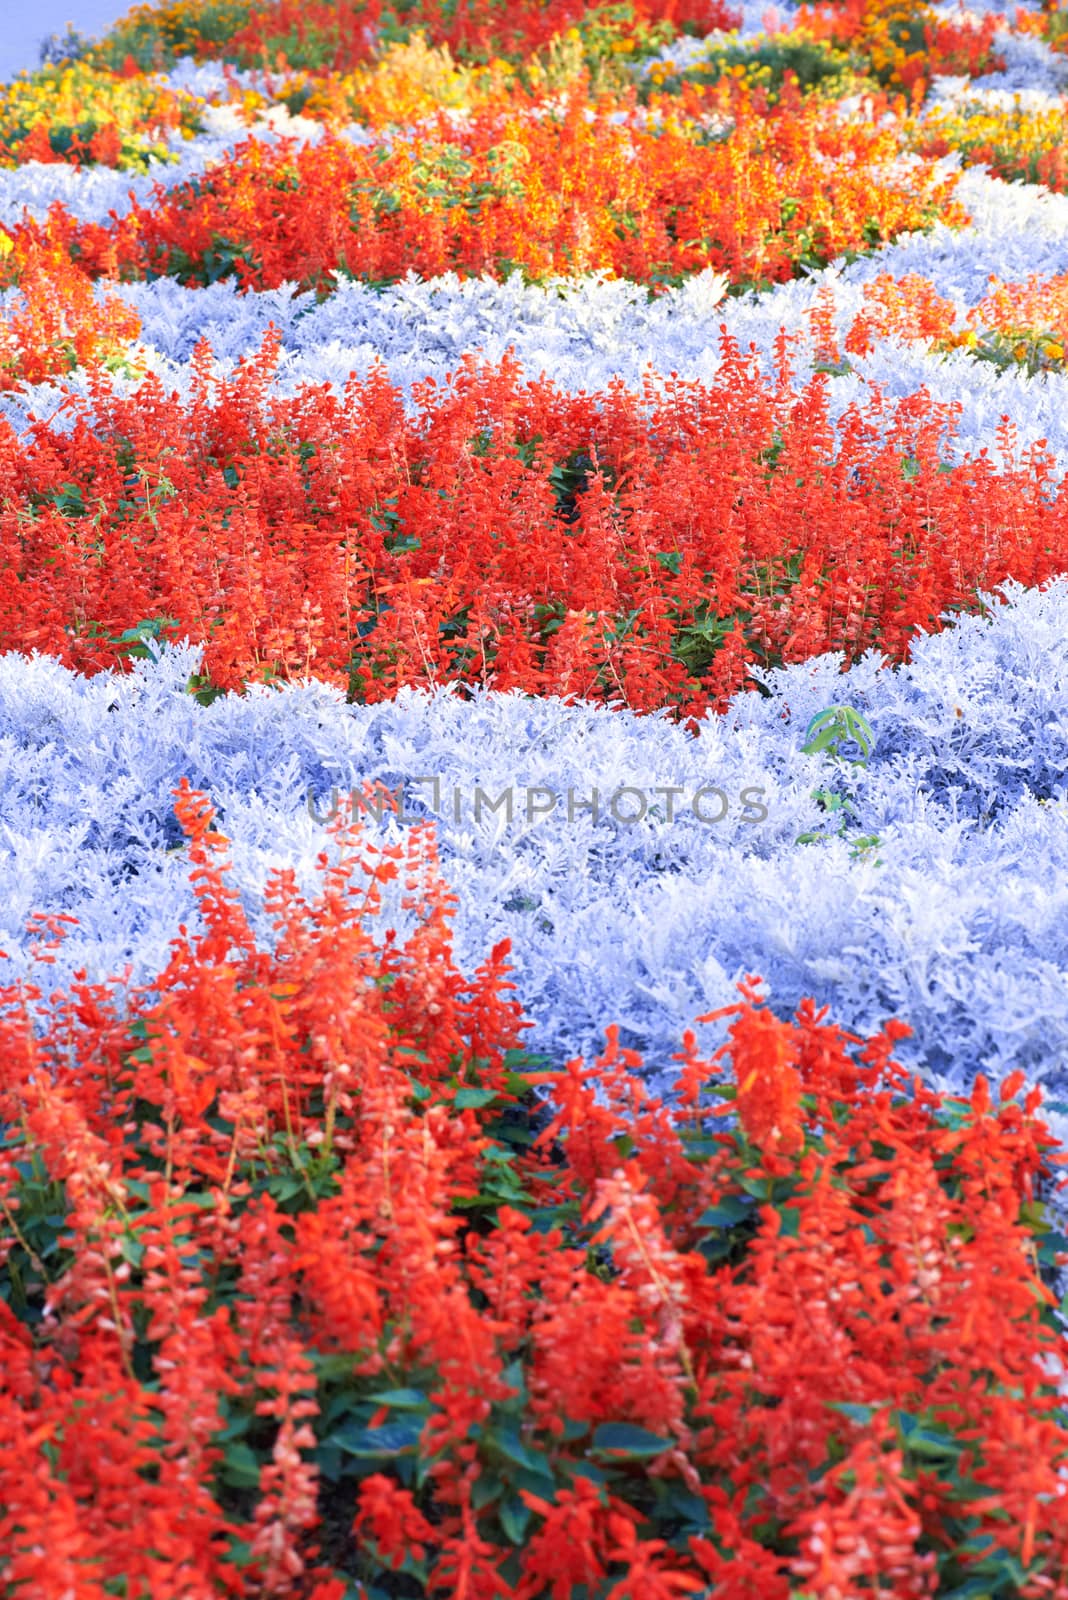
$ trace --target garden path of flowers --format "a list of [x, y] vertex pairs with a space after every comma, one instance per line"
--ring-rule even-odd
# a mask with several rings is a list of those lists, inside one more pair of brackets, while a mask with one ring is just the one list
[[136, 7], [100, 42], [69, 32], [0, 92], [0, 1592], [14, 1600], [189, 1597], [811, 1600], [1068, 1598], [1068, 1203], [1061, 1192], [1068, 1116], [1068, 15], [1058, 5], [839, 0], [771, 8], [722, 0], [165, 0]]

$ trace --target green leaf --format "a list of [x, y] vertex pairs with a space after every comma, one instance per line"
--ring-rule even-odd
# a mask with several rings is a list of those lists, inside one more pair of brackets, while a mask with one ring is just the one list
[[399, 1410], [429, 1410], [429, 1400], [423, 1391], [413, 1388], [403, 1388], [394, 1390], [375, 1392], [366, 1396], [367, 1400], [377, 1405], [386, 1405]]
[[501, 1421], [486, 1429], [483, 1434], [483, 1443], [494, 1453], [516, 1466], [529, 1471], [551, 1475], [548, 1459], [539, 1452], [529, 1449], [520, 1438], [517, 1425], [510, 1421]]
[[839, 743], [854, 741], [862, 751], [856, 764], [867, 763], [875, 744], [874, 730], [860, 712], [849, 706], [832, 706], [814, 716], [809, 722], [802, 748], [805, 754], [830, 753], [837, 758]]
[[493, 1102], [497, 1098], [496, 1091], [474, 1087], [462, 1087], [455, 1095], [454, 1104], [457, 1109], [480, 1108]]
[[128, 1234], [124, 1234], [119, 1240], [119, 1249], [125, 1261], [131, 1266], [136, 1269], [140, 1267], [144, 1253], [144, 1245], [139, 1241]]
[[962, 1444], [955, 1440], [950, 1434], [930, 1428], [916, 1428], [905, 1435], [906, 1447], [910, 1453], [931, 1459], [941, 1459], [959, 1457], [963, 1448]]
[[474, 1511], [481, 1511], [488, 1505], [500, 1498], [504, 1486], [500, 1478], [481, 1472], [473, 1484], [471, 1494], [471, 1503]]
[[523, 1363], [521, 1359], [517, 1359], [508, 1365], [501, 1373], [501, 1381], [516, 1392], [500, 1404], [507, 1410], [517, 1407], [521, 1407], [527, 1398], [526, 1377]]
[[698, 1227], [729, 1229], [752, 1216], [754, 1208], [751, 1199], [735, 1195], [727, 1195], [719, 1202], [704, 1211], [698, 1221]]
[[342, 1453], [335, 1445], [321, 1444], [312, 1454], [312, 1458], [321, 1476], [325, 1481], [333, 1484], [339, 1481], [342, 1475]]
[[532, 1513], [530, 1509], [518, 1496], [510, 1495], [503, 1500], [498, 1508], [498, 1517], [503, 1531], [512, 1544], [518, 1546], [522, 1545], [530, 1522]]
[[248, 1432], [253, 1420], [252, 1415], [246, 1411], [238, 1411], [233, 1416], [229, 1415], [229, 1400], [223, 1396], [220, 1402], [220, 1412], [230, 1418], [217, 1435], [218, 1442], [223, 1443], [236, 1439]]
[[595, 1431], [591, 1448], [596, 1452], [640, 1458], [654, 1457], [672, 1448], [674, 1441], [654, 1434], [643, 1428], [627, 1423], [607, 1423], [598, 1427]]
[[365, 1398], [358, 1390], [346, 1385], [330, 1398], [321, 1409], [321, 1420], [323, 1428], [330, 1428], [342, 1420], [358, 1418], [363, 1422], [369, 1421], [370, 1411]]
[[545, 1457], [545, 1468], [534, 1471], [516, 1468], [510, 1475], [510, 1482], [517, 1491], [524, 1489], [531, 1493], [550, 1500], [555, 1496], [557, 1488], [556, 1480]]
[[320, 1382], [331, 1383], [347, 1380], [352, 1377], [355, 1359], [351, 1354], [338, 1352], [311, 1351], [311, 1357]]
[[707, 1503], [703, 1498], [689, 1490], [678, 1480], [658, 1480], [656, 1484], [657, 1512], [682, 1523], [690, 1529], [704, 1530], [710, 1527]]
[[222, 1480], [230, 1487], [240, 1489], [258, 1489], [260, 1481], [260, 1464], [255, 1454], [247, 1444], [239, 1440], [229, 1444], [224, 1453], [221, 1471]]
[[1045, 1233], [1051, 1228], [1045, 1204], [1039, 1200], [1030, 1200], [1023, 1203], [1020, 1208], [1019, 1219], [1024, 1224], [1034, 1233]]
[[863, 1425], [869, 1424], [876, 1409], [874, 1406], [855, 1403], [841, 1402], [826, 1402], [829, 1409], [839, 1412], [854, 1422]]
[[290, 1175], [282, 1174], [267, 1181], [266, 1188], [277, 1203], [283, 1204], [304, 1192], [304, 1184], [301, 1179]]
[[[1021, 1594], [1028, 1575], [1018, 1560], [1005, 1550], [994, 1550], [976, 1566], [972, 1576], [962, 1587], [948, 1592], [944, 1600], [960, 1600], [963, 1596], [970, 1600], [978, 1600], [985, 1595], [991, 1600], [1001, 1600], [1005, 1597]], [[984, 1587], [973, 1587], [981, 1583]], [[974, 1541], [967, 1541], [974, 1547]]]
[[414, 1452], [418, 1446], [423, 1426], [422, 1422], [395, 1422], [376, 1428], [362, 1428], [354, 1424], [344, 1425], [329, 1436], [325, 1443], [336, 1446], [349, 1455], [361, 1458], [387, 1457]]

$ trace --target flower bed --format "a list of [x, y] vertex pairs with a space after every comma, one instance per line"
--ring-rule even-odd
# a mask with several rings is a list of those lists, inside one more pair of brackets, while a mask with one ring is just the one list
[[[261, 949], [239, 908], [209, 805], [186, 786], [175, 794], [205, 931], [179, 940], [148, 995], [78, 984], [41, 1039], [33, 1039], [30, 989], [2, 995], [7, 1243], [1, 1472], [6, 1579], [35, 1593], [244, 1592], [343, 1597], [355, 1577], [373, 1592], [679, 1594], [857, 1593], [890, 1579], [904, 1596], [1061, 1567], [1067, 1556], [1060, 1467], [1068, 1442], [1056, 1380], [1063, 1345], [1038, 1268], [1053, 1257], [1034, 1187], [1054, 1144], [1016, 1073], [994, 1104], [981, 1074], [966, 1101], [947, 1102], [907, 1081], [890, 1057], [901, 1026], [861, 1042], [806, 1005], [792, 1024], [775, 1020], [744, 987], [725, 1049], [735, 1086], [685, 1038], [673, 1112], [648, 1097], [613, 1028], [596, 1066], [530, 1071], [501, 944], [468, 980], [450, 960], [447, 893], [424, 832], [402, 850], [367, 851], [357, 830], [339, 828], [340, 857], [309, 901], [283, 871], [267, 890], [277, 944]], [[401, 874], [418, 922], [403, 946], [370, 936], [381, 884]], [[525, 1110], [538, 1084], [559, 1108], [539, 1127]], [[45, 918], [42, 960], [64, 926]]]
[[533, 5], [185, 0], [137, 8], [101, 42], [56, 41], [43, 68], [0, 89], [0, 1579], [12, 1597], [613, 1600], [1068, 1596], [1064, 1135], [1068, 1130], [1068, 571], [1064, 249], [1068, 215], [1057, 163], [1068, 69], [1056, 20], [873, 0], [733, 13], [713, 1]]

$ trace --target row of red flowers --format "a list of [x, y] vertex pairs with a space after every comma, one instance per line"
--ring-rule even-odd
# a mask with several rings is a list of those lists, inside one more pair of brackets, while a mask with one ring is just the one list
[[335, 393], [309, 386], [288, 400], [268, 395], [277, 350], [274, 337], [225, 384], [212, 382], [207, 348], [198, 351], [190, 402], [167, 397], [153, 378], [126, 399], [99, 373], [88, 401], [69, 397], [59, 424], [36, 423], [26, 438], [0, 428], [0, 648], [44, 651], [87, 671], [122, 661], [121, 635], [142, 620], [205, 644], [204, 680], [216, 687], [313, 673], [368, 701], [391, 696], [400, 685], [454, 681], [623, 701], [639, 711], [671, 706], [692, 717], [738, 690], [752, 665], [797, 661], [829, 649], [855, 656], [874, 645], [899, 659], [915, 634], [1009, 576], [1032, 585], [1068, 568], [1068, 495], [1039, 448], [999, 470], [985, 456], [951, 467], [943, 456], [954, 416], [921, 394], [891, 407], [874, 398], [832, 427], [823, 376], [796, 390], [783, 339], [779, 384], [766, 382], [724, 337], [722, 366], [713, 384], [648, 381], [643, 395], [619, 387], [579, 396], [522, 376], [515, 362], [464, 365], [447, 385], [419, 384], [412, 415], [381, 369]]
[[631, 97], [603, 100], [591, 115], [584, 93], [569, 92], [552, 111], [476, 109], [459, 128], [441, 111], [427, 127], [366, 150], [330, 133], [311, 146], [250, 140], [201, 176], [168, 189], [109, 224], [77, 223], [55, 207], [52, 232], [90, 273], [131, 278], [165, 274], [195, 285], [235, 273], [243, 287], [271, 288], [288, 281], [328, 289], [337, 270], [374, 281], [449, 271], [504, 273], [520, 266], [530, 279], [603, 269], [656, 286], [711, 267], [744, 282], [771, 282], [935, 220], [966, 221], [952, 197], [956, 181], [919, 157], [904, 159], [902, 129], [894, 121], [845, 123], [831, 108], [788, 89], [773, 107], [761, 103], [764, 94], [731, 80], [721, 86], [686, 86], [680, 97], [654, 97], [649, 110], [662, 120], [648, 125]]
[[[33, 1029], [34, 991], [0, 990], [0, 1285], [0, 1572], [12, 1592], [42, 1597], [284, 1595], [340, 1600], [358, 1579], [378, 1593], [664, 1600], [687, 1592], [750, 1600], [892, 1591], [903, 1600], [985, 1580], [989, 1593], [1068, 1596], [1068, 1521], [1062, 1512], [1068, 1428], [1055, 1382], [1063, 1349], [1039, 1269], [1053, 1260], [1034, 1199], [1054, 1144], [1016, 1074], [994, 1106], [980, 1077], [968, 1102], [947, 1102], [905, 1079], [891, 1057], [898, 1024], [866, 1042], [845, 1035], [810, 1006], [780, 1023], [746, 989], [720, 1055], [704, 1061], [686, 1037], [674, 1108], [649, 1098], [613, 1031], [597, 1066], [532, 1073], [500, 945], [472, 978], [456, 971], [431, 834], [417, 827], [406, 846], [374, 850], [342, 820], [317, 898], [305, 903], [287, 870], [267, 890], [278, 940], [261, 949], [241, 909], [209, 804], [186, 788], [175, 796], [205, 929], [180, 938], [153, 988], [130, 996], [84, 982]], [[401, 874], [417, 925], [405, 943], [371, 938], [383, 886]], [[555, 1114], [539, 1121], [529, 1095], [538, 1081], [551, 1089]], [[64, 918], [42, 919], [43, 960]]]

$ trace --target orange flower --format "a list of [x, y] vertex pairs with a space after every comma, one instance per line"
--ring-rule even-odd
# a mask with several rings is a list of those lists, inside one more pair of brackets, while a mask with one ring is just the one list
[[795, 1152], [803, 1143], [800, 1112], [802, 1081], [797, 1069], [798, 1053], [795, 1031], [763, 1009], [745, 1009], [730, 1027], [730, 1051], [737, 1088], [734, 1105], [748, 1139], [764, 1151], [788, 1154]]

